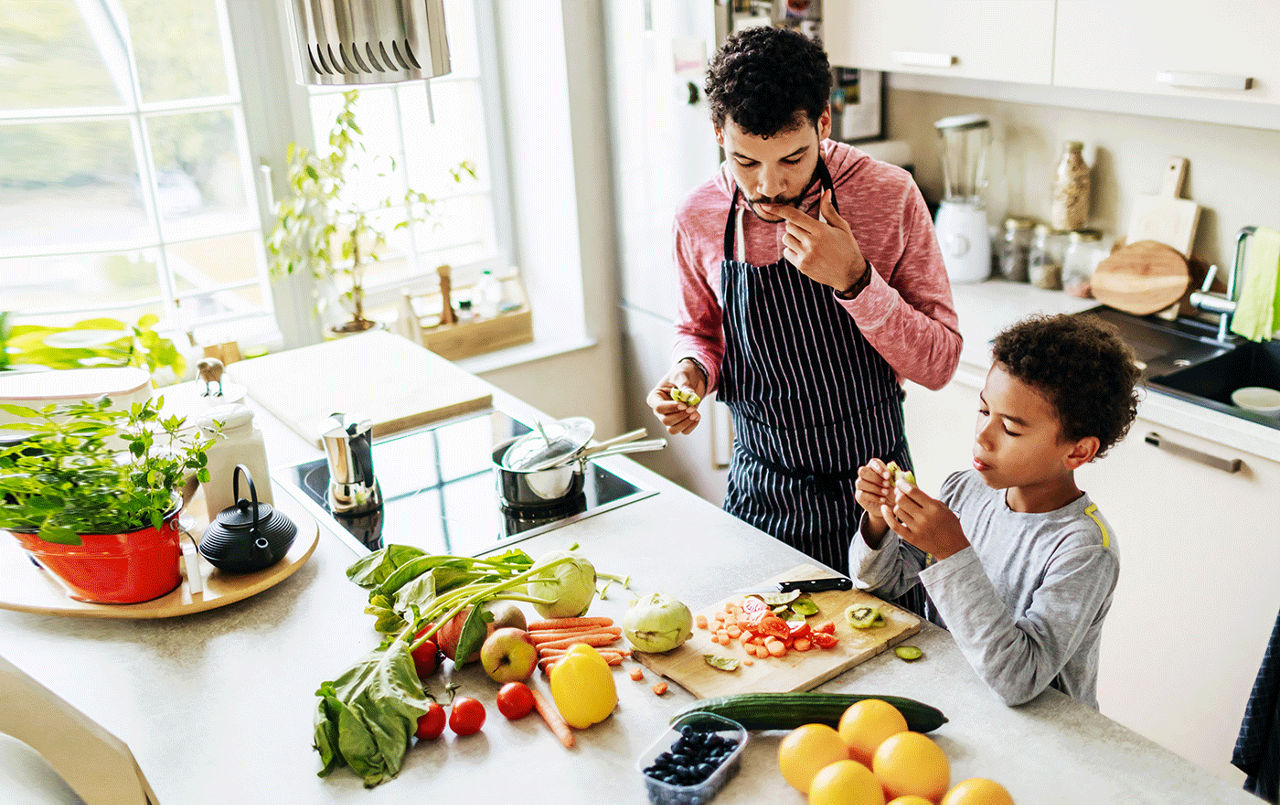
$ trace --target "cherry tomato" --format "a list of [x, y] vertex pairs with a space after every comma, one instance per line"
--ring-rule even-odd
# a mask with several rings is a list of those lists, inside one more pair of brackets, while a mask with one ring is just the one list
[[[429, 639], [422, 643], [418, 648], [414, 649], [411, 653], [417, 675], [420, 679], [424, 679], [434, 673], [438, 666], [438, 646], [435, 641]], [[419, 638], [430, 629], [430, 624], [416, 634], [415, 639]]]
[[497, 707], [502, 714], [510, 720], [520, 719], [528, 715], [534, 707], [534, 697], [528, 686], [521, 682], [513, 681], [502, 686], [497, 695]]
[[449, 727], [460, 736], [470, 735], [479, 732], [484, 723], [486, 715], [483, 705], [478, 701], [469, 697], [458, 697], [453, 703], [449, 718]]
[[445, 710], [440, 704], [432, 702], [425, 713], [418, 718], [415, 736], [420, 740], [428, 740], [438, 738], [445, 728], [446, 720]]

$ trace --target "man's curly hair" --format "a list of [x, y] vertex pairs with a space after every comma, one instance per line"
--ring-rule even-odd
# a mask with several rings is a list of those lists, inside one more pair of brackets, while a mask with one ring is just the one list
[[1062, 437], [1070, 442], [1093, 435], [1100, 440], [1098, 458], [1123, 438], [1136, 415], [1140, 374], [1134, 354], [1112, 325], [1090, 317], [1057, 315], [1053, 316], [1035, 316], [1022, 320], [1000, 333], [993, 341], [993, 359], [1015, 378], [1033, 387], [1049, 401], [1057, 413]]
[[709, 65], [704, 87], [716, 129], [722, 128], [727, 117], [748, 134], [763, 137], [791, 131], [807, 122], [798, 116], [802, 111], [808, 118], [808, 123], [816, 125], [829, 100], [832, 79], [828, 59], [820, 44], [795, 31], [767, 26], [759, 26], [746, 29], [728, 38]]

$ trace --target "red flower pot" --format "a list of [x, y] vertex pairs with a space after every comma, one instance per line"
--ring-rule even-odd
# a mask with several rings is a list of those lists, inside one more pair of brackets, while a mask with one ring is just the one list
[[81, 534], [82, 545], [66, 545], [42, 540], [37, 535], [13, 532], [20, 544], [46, 568], [59, 576], [72, 591], [71, 598], [98, 603], [137, 603], [163, 596], [177, 587], [181, 581], [179, 566], [180, 554], [178, 520], [179, 508], [167, 515], [160, 529], [150, 527], [119, 534]]

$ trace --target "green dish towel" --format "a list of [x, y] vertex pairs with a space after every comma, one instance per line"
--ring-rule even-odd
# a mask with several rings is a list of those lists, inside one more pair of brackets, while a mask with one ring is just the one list
[[1259, 226], [1247, 246], [1244, 283], [1230, 327], [1232, 332], [1252, 341], [1270, 340], [1280, 322], [1280, 284], [1276, 281], [1280, 271], [1280, 232]]

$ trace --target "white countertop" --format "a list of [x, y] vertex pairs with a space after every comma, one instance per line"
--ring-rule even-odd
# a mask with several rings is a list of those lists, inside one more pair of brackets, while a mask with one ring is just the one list
[[[286, 582], [234, 605], [177, 619], [146, 621], [91, 621], [0, 610], [0, 653], [126, 742], [163, 803], [401, 803], [423, 798], [451, 802], [590, 803], [647, 801], [635, 759], [665, 728], [668, 716], [694, 699], [676, 685], [661, 699], [651, 694], [652, 674], [640, 685], [618, 673], [619, 707], [607, 721], [577, 734], [578, 748], [565, 751], [536, 716], [509, 723], [495, 710], [495, 686], [473, 665], [452, 676], [489, 710], [484, 731], [468, 738], [446, 737], [409, 748], [400, 777], [367, 792], [346, 768], [320, 780], [318, 755], [311, 749], [314, 690], [379, 642], [364, 612], [365, 592], [346, 580], [343, 570], [355, 557], [339, 540], [323, 532], [313, 558]], [[977, 678], [946, 631], [927, 625], [912, 642], [925, 651], [926, 659], [908, 665], [887, 652], [824, 684], [821, 690], [908, 696], [939, 707], [951, 720], [932, 735], [950, 758], [953, 782], [977, 775], [998, 780], [1022, 803], [1077, 805], [1084, 803], [1256, 802], [1251, 795], [1052, 689], [1025, 706], [1008, 708]], [[601, 463], [660, 494], [519, 543], [534, 556], [575, 543], [602, 571], [631, 574], [635, 591], [664, 590], [696, 609], [806, 559], [802, 555], [622, 456]], [[778, 733], [753, 732], [739, 773], [720, 794], [717, 803], [804, 803], [804, 796], [786, 786], [777, 769]], [[277, 467], [316, 455], [298, 437], [260, 412], [271, 457]], [[592, 606], [592, 613], [621, 618], [628, 597], [617, 591]], [[447, 677], [437, 676], [429, 684], [439, 693]]]
[[[983, 283], [952, 285], [953, 297], [964, 342], [957, 376], [962, 382], [979, 387], [990, 364], [990, 341], [1000, 330], [1029, 315], [1041, 314], [1075, 313], [1101, 305], [1097, 300], [1076, 298], [1063, 292], [1042, 290], [1027, 284], [991, 280]], [[1139, 406], [1139, 415], [1156, 423], [1188, 432], [1228, 447], [1280, 462], [1280, 429], [1275, 429], [1193, 404], [1150, 388]]]

